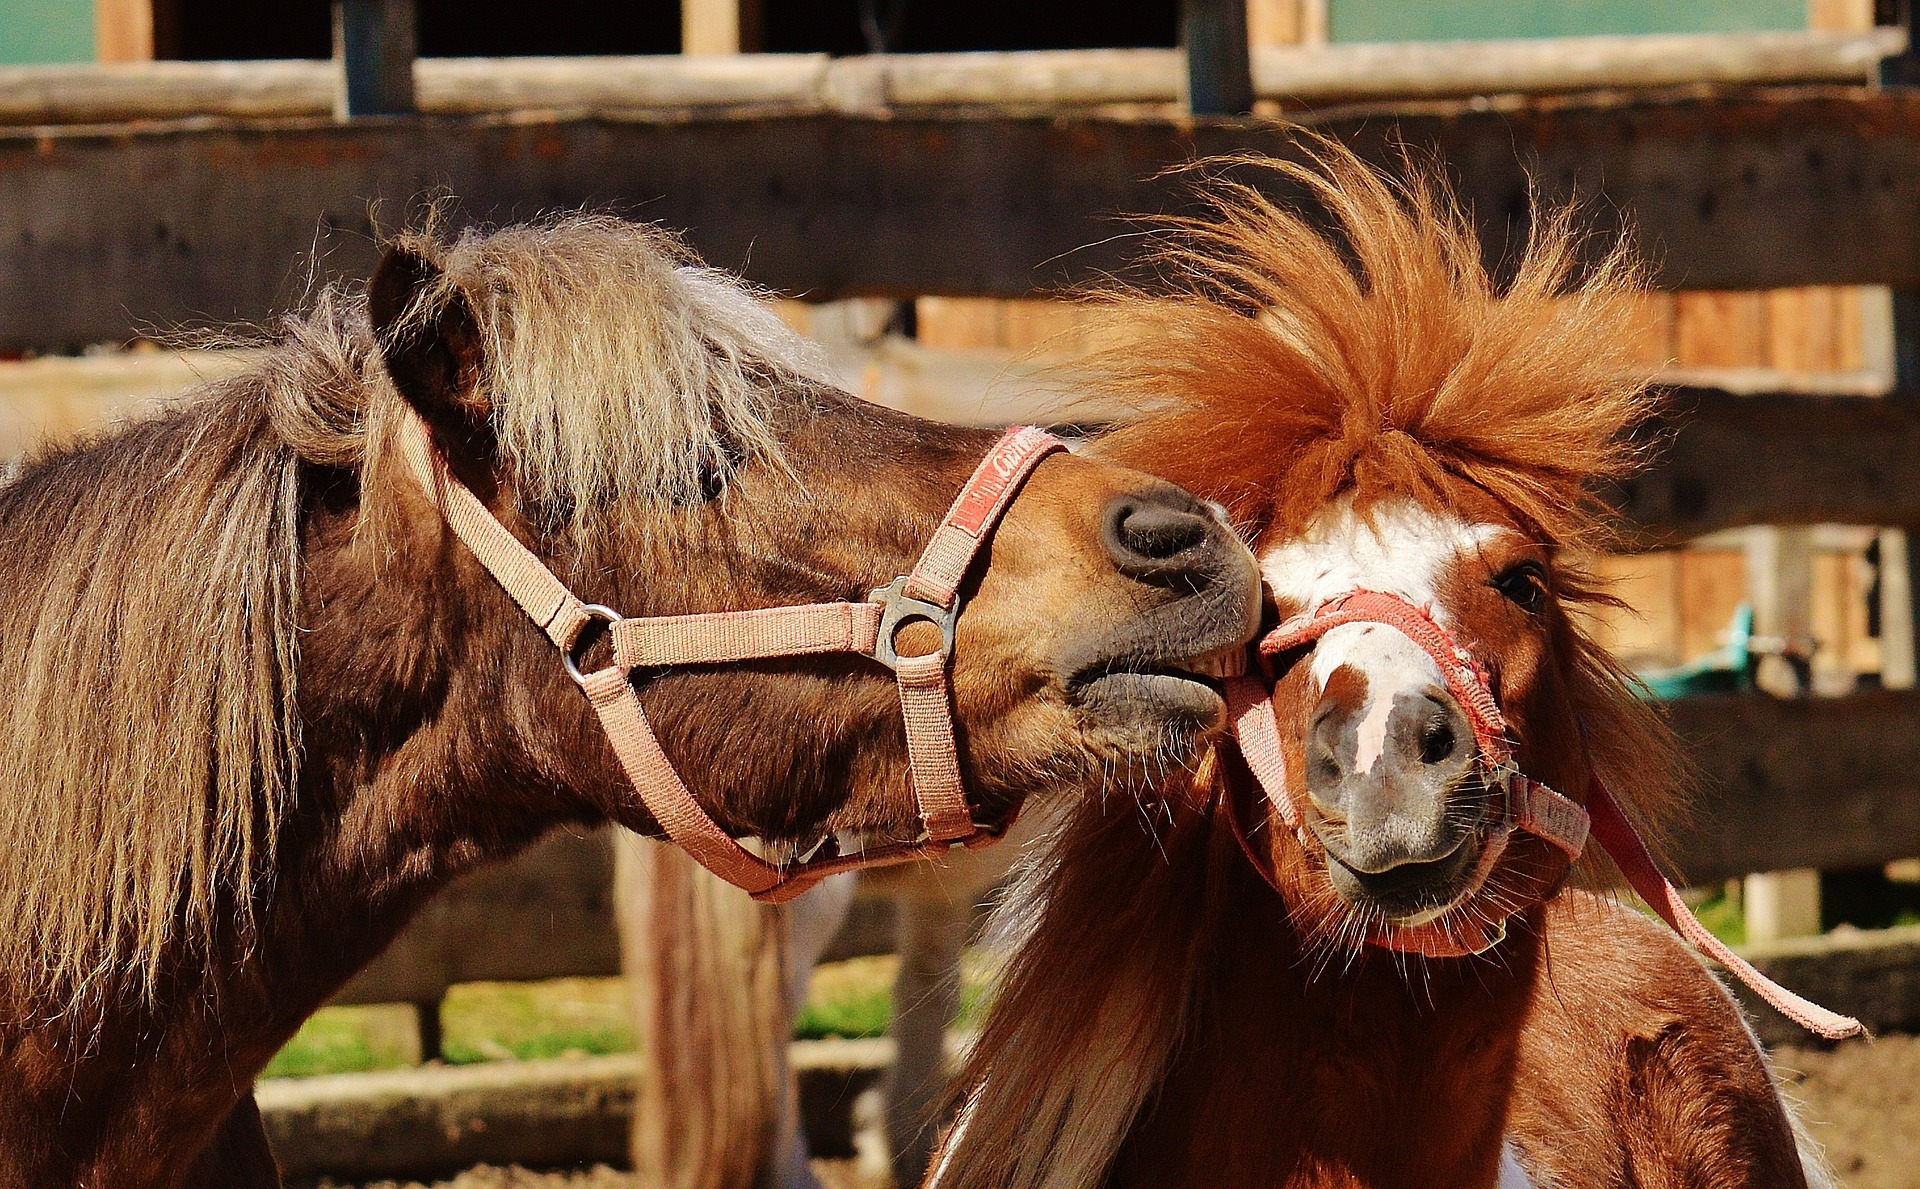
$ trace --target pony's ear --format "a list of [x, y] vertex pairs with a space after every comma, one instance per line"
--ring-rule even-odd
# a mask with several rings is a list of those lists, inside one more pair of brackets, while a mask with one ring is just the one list
[[389, 245], [368, 286], [368, 303], [371, 322], [388, 371], [401, 395], [430, 422], [447, 430], [458, 424], [472, 434], [487, 429], [489, 410], [480, 386], [484, 360], [483, 340], [469, 302], [457, 287], [444, 284], [444, 272], [423, 246], [402, 239]]

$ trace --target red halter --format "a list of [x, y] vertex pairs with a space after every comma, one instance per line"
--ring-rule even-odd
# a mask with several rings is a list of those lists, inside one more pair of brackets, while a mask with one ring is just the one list
[[[1436, 663], [1454, 699], [1470, 720], [1478, 748], [1477, 763], [1487, 787], [1504, 792], [1504, 811], [1485, 842], [1475, 874], [1482, 912], [1450, 912], [1438, 920], [1413, 927], [1375, 927], [1367, 941], [1387, 948], [1434, 957], [1455, 957], [1484, 952], [1505, 937], [1504, 920], [1490, 918], [1486, 879], [1516, 829], [1535, 834], [1576, 860], [1590, 831], [1640, 895], [1680, 935], [1733, 974], [1784, 1015], [1824, 1038], [1839, 1039], [1862, 1032], [1859, 1021], [1820, 1007], [1778, 986], [1721, 942], [1695, 918], [1671, 883], [1660, 873], [1645, 845], [1597, 773], [1592, 774], [1585, 807], [1517, 771], [1504, 717], [1478, 662], [1428, 613], [1392, 593], [1356, 591], [1283, 622], [1259, 644], [1262, 658], [1316, 643], [1326, 632], [1349, 623], [1377, 623], [1401, 632]], [[1308, 836], [1303, 816], [1293, 799], [1268, 683], [1251, 674], [1228, 683], [1229, 713], [1240, 750], [1279, 820], [1305, 842]], [[1230, 824], [1256, 867], [1271, 883], [1274, 878], [1248, 844], [1229, 794], [1225, 801]]]
[[[839, 602], [739, 611], [628, 619], [603, 606], [583, 603], [450, 472], [424, 421], [409, 415], [401, 425], [401, 448], [410, 468], [457, 536], [560, 651], [565, 668], [584, 689], [631, 784], [671, 840], [713, 873], [765, 902], [785, 902], [836, 872], [895, 863], [995, 841], [1006, 829], [976, 825], [964, 800], [947, 675], [959, 608], [958, 589], [974, 556], [993, 532], [1028, 476], [1043, 459], [1066, 445], [1035, 427], [1011, 428], [979, 464], [913, 569], [859, 603]], [[849, 652], [870, 657], [896, 673], [921, 838], [841, 855], [831, 838], [810, 856], [785, 866], [772, 864], [743, 847], [696, 802], [659, 746], [629, 676], [634, 669], [829, 653]], [[900, 656], [893, 645], [900, 626], [920, 619], [938, 626], [943, 642], [936, 652], [918, 656]], [[583, 674], [576, 664], [594, 623], [603, 623], [614, 654], [609, 667]]]

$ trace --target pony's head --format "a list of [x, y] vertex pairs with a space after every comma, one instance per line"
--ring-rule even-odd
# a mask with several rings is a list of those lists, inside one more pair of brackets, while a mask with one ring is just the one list
[[[606, 218], [441, 240], [416, 234], [395, 242], [368, 289], [372, 327], [398, 395], [428, 422], [452, 469], [584, 597], [633, 618], [863, 599], [909, 571], [996, 434], [937, 425], [862, 403], [817, 377], [803, 346], [737, 282], [696, 266], [661, 233]], [[1238, 649], [1258, 620], [1257, 584], [1249, 555], [1217, 512], [1167, 482], [1109, 463], [1059, 453], [1039, 463], [971, 569], [949, 651], [962, 764], [976, 822], [992, 827], [1031, 792], [1098, 773], [1181, 763], [1223, 719], [1219, 689], [1199, 674], [1215, 654]], [[667, 757], [724, 829], [802, 846], [843, 830], [895, 843], [916, 833], [894, 677], [878, 663], [846, 654], [653, 669], [636, 674]], [[597, 745], [556, 751], [531, 742], [561, 784], [587, 792], [630, 827], [654, 825]], [[584, 709], [550, 653], [517, 679], [571, 710]], [[940, 628], [921, 618], [888, 642], [905, 657], [942, 647]]]
[[[1266, 799], [1242, 786], [1231, 798], [1256, 859], [1285, 893], [1304, 932], [1326, 945], [1372, 940], [1433, 953], [1486, 948], [1514, 912], [1553, 893], [1568, 872], [1568, 854], [1540, 837], [1514, 830], [1505, 775], [1514, 768], [1580, 801], [1596, 769], [1645, 814], [1675, 804], [1670, 745], [1623, 675], [1584, 631], [1579, 606], [1606, 597], [1582, 561], [1603, 535], [1604, 512], [1590, 485], [1632, 465], [1625, 431], [1644, 415], [1644, 376], [1632, 363], [1634, 268], [1623, 246], [1583, 263], [1568, 211], [1540, 217], [1504, 284], [1488, 274], [1476, 233], [1439, 184], [1415, 170], [1397, 182], [1323, 141], [1300, 163], [1234, 161], [1227, 170], [1265, 170], [1309, 196], [1312, 216], [1277, 203], [1243, 180], [1215, 179], [1209, 216], [1176, 224], [1160, 259], [1180, 282], [1173, 296], [1131, 296], [1116, 311], [1130, 327], [1127, 350], [1099, 361], [1103, 378], [1158, 411], [1106, 441], [1107, 455], [1143, 463], [1227, 505], [1252, 544], [1278, 621], [1302, 624], [1364, 591], [1395, 597], [1373, 603], [1414, 612], [1412, 632], [1372, 617], [1301, 633], [1267, 658], [1285, 787]], [[1440, 660], [1465, 659], [1471, 679], [1449, 681]], [[1475, 688], [1491, 693], [1494, 710], [1474, 706]]]

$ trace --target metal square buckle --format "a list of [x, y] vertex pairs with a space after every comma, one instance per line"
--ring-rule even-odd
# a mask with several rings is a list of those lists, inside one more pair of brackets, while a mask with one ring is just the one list
[[882, 606], [883, 610], [872, 658], [891, 669], [897, 669], [901, 658], [895, 649], [894, 640], [899, 628], [914, 620], [924, 620], [935, 624], [941, 632], [941, 655], [951, 657], [954, 648], [957, 610], [908, 596], [903, 592], [911, 576], [903, 575], [885, 586], [869, 592], [868, 601]]

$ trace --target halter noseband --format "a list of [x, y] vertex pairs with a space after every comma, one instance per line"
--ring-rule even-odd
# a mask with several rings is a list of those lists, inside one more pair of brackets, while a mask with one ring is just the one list
[[[1505, 720], [1486, 675], [1470, 651], [1455, 640], [1429, 613], [1393, 593], [1359, 590], [1287, 619], [1259, 643], [1262, 659], [1314, 644], [1335, 627], [1355, 623], [1381, 624], [1402, 633], [1436, 663], [1451, 695], [1470, 721], [1477, 745], [1476, 765], [1487, 788], [1503, 792], [1504, 811], [1484, 842], [1474, 875], [1484, 909], [1488, 876], [1516, 829], [1537, 835], [1574, 860], [1580, 856], [1590, 831], [1638, 894], [1682, 937], [1717, 962], [1788, 1018], [1828, 1040], [1860, 1034], [1860, 1022], [1813, 1004], [1774, 983], [1704, 928], [1657, 866], [1645, 844], [1597, 772], [1592, 772], [1585, 807], [1517, 770]], [[1228, 682], [1229, 714], [1242, 756], [1280, 821], [1306, 844], [1310, 834], [1293, 798], [1268, 682], [1254, 673]], [[1409, 927], [1375, 927], [1366, 938], [1373, 945], [1435, 957], [1456, 957], [1485, 952], [1505, 937], [1504, 921], [1481, 913], [1459, 913], [1457, 907], [1438, 920]], [[1247, 842], [1230, 791], [1223, 801], [1231, 827], [1262, 877], [1275, 879]]]
[[[955, 741], [948, 669], [960, 604], [957, 591], [974, 557], [996, 528], [1027, 477], [1044, 458], [1067, 447], [1060, 440], [1032, 426], [1010, 429], [978, 465], [910, 573], [871, 593], [867, 600], [673, 616], [625, 618], [608, 608], [582, 602], [450, 472], [424, 421], [410, 412], [400, 427], [401, 454], [454, 533], [560, 651], [566, 670], [584, 689], [631, 784], [671, 841], [716, 875], [766, 902], [785, 902], [840, 871], [896, 863], [996, 841], [1006, 828], [978, 826], [966, 804]], [[632, 670], [675, 665], [702, 665], [838, 652], [868, 656], [896, 674], [921, 838], [842, 855], [835, 844], [787, 866], [775, 865], [744, 848], [699, 805], [661, 749], [630, 679]], [[942, 643], [936, 652], [906, 657], [894, 651], [897, 629], [920, 619], [940, 628]], [[595, 623], [609, 637], [614, 658], [606, 668], [582, 673], [578, 655], [596, 638]]]

